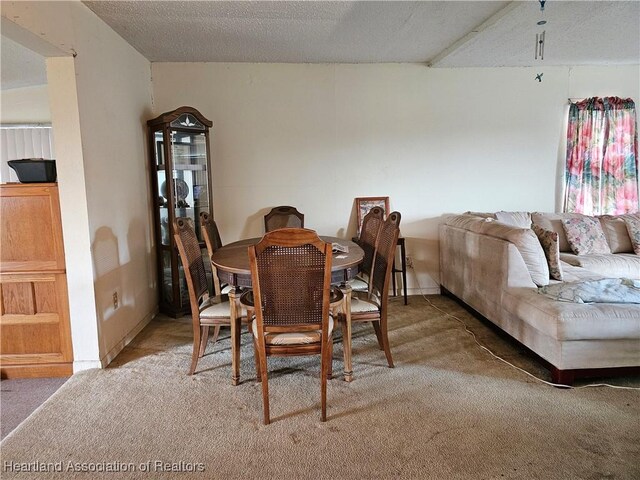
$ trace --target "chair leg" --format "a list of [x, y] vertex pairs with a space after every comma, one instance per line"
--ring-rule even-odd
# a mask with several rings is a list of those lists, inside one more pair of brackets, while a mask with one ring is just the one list
[[269, 398], [268, 385], [267, 361], [266, 356], [266, 350], [262, 345], [257, 351], [259, 351], [260, 362], [261, 378], [263, 401], [263, 419], [264, 425], [270, 424]]
[[260, 363], [259, 346], [256, 338], [254, 337], [253, 341], [254, 347], [254, 357], [255, 361], [256, 373], [257, 382], [261, 382], [261, 368]]
[[376, 335], [380, 350], [384, 350], [384, 346], [383, 341], [380, 324], [378, 320], [376, 320], [371, 322], [372, 325], [374, 329]]
[[195, 371], [198, 362], [201, 339], [201, 330], [200, 326], [194, 325], [194, 336], [193, 343], [192, 358], [191, 365], [189, 370], [188, 375], [193, 375]]
[[388, 364], [389, 368], [394, 368], [394, 365], [391, 354], [387, 331], [387, 325], [386, 316], [383, 316], [380, 321], [380, 327], [382, 339], [383, 347]]
[[328, 360], [327, 375], [327, 379], [331, 380], [333, 371], [332, 372], [333, 356], [333, 337], [332, 333], [331, 333], [329, 338], [327, 348], [328, 346]]
[[240, 382], [240, 322], [236, 292], [235, 288], [229, 292], [229, 300], [231, 307], [230, 321], [232, 353], [232, 385], [237, 386]]
[[341, 288], [344, 294], [343, 315], [340, 316], [340, 321], [343, 338], [344, 372], [344, 380], [348, 382], [352, 382], [352, 360], [351, 356], [352, 352], [352, 348], [351, 344], [352, 336], [351, 307], [351, 300], [352, 288], [348, 284], [343, 288], [342, 286]]
[[322, 350], [321, 357], [321, 421], [324, 422], [326, 421], [326, 409], [327, 378], [329, 369], [328, 366], [330, 360], [329, 356], [330, 348], [327, 340], [325, 340]]
[[344, 380], [351, 383], [353, 374], [352, 369], [351, 346], [351, 323], [350, 319], [348, 315], [341, 316], [341, 325], [343, 340], [344, 370]]
[[216, 325], [214, 328], [214, 333], [212, 341], [212, 343], [214, 346], [217, 341], [221, 327], [220, 325]]
[[209, 334], [209, 326], [205, 326], [201, 327], [201, 337], [199, 351], [198, 358], [202, 358], [205, 352], [208, 340]]

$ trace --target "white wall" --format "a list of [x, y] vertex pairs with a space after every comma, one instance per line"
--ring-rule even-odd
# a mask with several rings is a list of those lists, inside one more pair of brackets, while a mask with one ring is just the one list
[[47, 85], [39, 85], [35, 86], [5, 90], [0, 91], [0, 123], [5, 124], [33, 124], [42, 123], [47, 124], [51, 122], [51, 114], [49, 106], [48, 89]]
[[[195, 107], [214, 122], [212, 135], [214, 211], [224, 242], [262, 234], [262, 217], [273, 205], [292, 204], [305, 214], [305, 224], [324, 234], [351, 237], [355, 231], [354, 196], [390, 196], [391, 208], [402, 212], [401, 229], [424, 291], [435, 292], [439, 278], [437, 228], [442, 214], [462, 211], [531, 210], [555, 210], [559, 158], [564, 159], [563, 144], [567, 97], [617, 95], [640, 99], [639, 67], [559, 68], [431, 69], [413, 64], [341, 65], [154, 63], [152, 67], [155, 110], [160, 113], [185, 104]], [[533, 79], [540, 70], [544, 72], [542, 84]], [[415, 277], [409, 279], [409, 287], [416, 287]]]
[[[75, 272], [70, 291], [75, 367], [107, 364], [153, 316], [157, 308], [154, 252], [151, 245], [152, 232], [146, 146], [146, 120], [152, 117], [150, 63], [80, 2], [3, 2], [2, 16], [21, 28], [20, 32], [27, 31], [73, 57], [47, 59], [48, 74], [56, 79], [53, 85], [49, 78], [53, 126], [55, 130], [67, 267]], [[119, 308], [114, 310], [112, 298], [114, 292], [118, 292]], [[69, 84], [75, 85], [75, 91], [69, 91]]]

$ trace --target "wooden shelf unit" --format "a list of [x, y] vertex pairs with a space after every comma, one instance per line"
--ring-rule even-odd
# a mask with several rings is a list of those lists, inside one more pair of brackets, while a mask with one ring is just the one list
[[0, 375], [5, 378], [50, 377], [70, 376], [73, 372], [73, 361], [66, 272], [58, 191], [56, 183], [20, 184], [0, 184]]

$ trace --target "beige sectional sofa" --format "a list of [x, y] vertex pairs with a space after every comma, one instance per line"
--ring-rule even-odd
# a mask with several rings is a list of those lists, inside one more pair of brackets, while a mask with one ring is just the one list
[[[540, 294], [539, 285], [554, 285], [560, 282], [549, 278], [547, 260], [535, 233], [524, 225], [514, 226], [498, 221], [495, 214], [467, 214], [446, 217], [440, 227], [440, 282], [443, 293], [451, 294], [534, 352], [549, 365], [554, 383], [571, 384], [575, 377], [640, 372], [640, 304], [620, 303], [576, 303], [559, 301]], [[577, 255], [571, 251], [561, 220], [570, 215], [534, 213], [529, 216], [533, 223], [558, 234], [563, 283], [620, 277], [640, 280], [640, 256], [634, 253], [630, 238], [625, 238], [625, 229], [619, 218], [601, 218], [603, 229], [612, 254]]]

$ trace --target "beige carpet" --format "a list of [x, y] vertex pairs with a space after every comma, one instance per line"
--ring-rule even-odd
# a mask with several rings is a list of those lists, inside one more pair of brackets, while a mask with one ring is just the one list
[[[342, 380], [341, 342], [334, 347], [334, 379], [328, 383], [328, 422], [319, 422], [319, 361], [313, 356], [270, 360], [271, 426], [261, 424], [261, 390], [255, 379], [252, 347], [247, 333], [243, 335], [242, 385], [233, 388], [230, 383], [230, 356], [228, 331], [200, 362], [199, 371], [193, 378], [186, 375], [191, 347], [190, 323], [162, 317], [152, 322], [108, 369], [87, 371], [74, 376], [1, 443], [2, 478], [181, 478], [277, 478], [290, 479], [483, 478], [559, 479], [580, 478], [640, 478], [640, 391], [595, 388], [563, 390], [541, 384], [484, 353], [458, 323], [431, 308], [423, 298], [415, 296], [406, 307], [399, 297], [391, 302], [390, 339], [397, 368], [388, 369], [370, 325], [357, 326], [354, 341], [354, 382], [348, 384]], [[549, 377], [538, 364], [448, 299], [434, 295], [433, 302], [463, 319], [485, 344], [504, 357], [534, 373]], [[63, 472], [17, 473], [16, 468], [59, 469]], [[611, 383], [640, 386], [640, 379], [610, 379]], [[90, 470], [117, 469], [129, 471], [97, 473]], [[201, 469], [205, 471], [180, 473], [165, 471]], [[38, 461], [49, 465], [19, 464]]]

